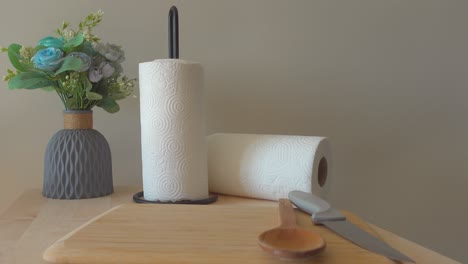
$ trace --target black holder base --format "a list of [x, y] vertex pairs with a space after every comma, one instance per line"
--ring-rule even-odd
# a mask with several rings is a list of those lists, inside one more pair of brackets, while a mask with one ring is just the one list
[[194, 204], [203, 205], [210, 204], [218, 200], [218, 195], [214, 194], [215, 195], [210, 195], [208, 198], [196, 200], [182, 200], [173, 202], [171, 201], [152, 201], [144, 199], [144, 195], [143, 191], [142, 191], [133, 195], [133, 200], [135, 203], [150, 204]]

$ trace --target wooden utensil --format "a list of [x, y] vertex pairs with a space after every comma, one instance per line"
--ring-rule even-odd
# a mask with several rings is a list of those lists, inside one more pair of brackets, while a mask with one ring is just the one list
[[294, 210], [290, 201], [286, 199], [279, 199], [279, 207], [281, 223], [279, 227], [266, 231], [259, 235], [258, 240], [260, 246], [267, 252], [275, 256], [282, 258], [290, 258], [294, 259], [299, 258], [306, 258], [320, 253], [326, 248], [326, 243], [320, 235], [314, 232], [298, 227], [296, 223], [296, 219]]

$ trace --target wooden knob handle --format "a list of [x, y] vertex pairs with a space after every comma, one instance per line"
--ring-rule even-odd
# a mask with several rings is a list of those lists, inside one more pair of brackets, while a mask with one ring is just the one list
[[296, 219], [294, 210], [291, 202], [287, 199], [280, 199], [279, 202], [279, 208], [281, 224], [281, 227], [286, 228], [294, 228], [297, 226], [296, 223]]

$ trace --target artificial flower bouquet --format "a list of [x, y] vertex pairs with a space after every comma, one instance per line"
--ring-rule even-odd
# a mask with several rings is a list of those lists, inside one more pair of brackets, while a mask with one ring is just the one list
[[87, 16], [78, 26], [77, 30], [70, 29], [68, 22], [63, 22], [62, 26], [56, 31], [58, 37], [49, 36], [39, 40], [36, 47], [30, 47], [12, 43], [8, 48], [1, 48], [2, 51], [7, 52], [10, 61], [15, 70], [8, 69], [8, 75], [3, 78], [8, 84], [9, 89], [42, 89], [48, 91], [56, 91], [64, 105], [66, 110], [89, 110], [96, 105], [111, 113], [117, 112], [120, 108], [116, 101], [124, 98], [132, 94], [135, 79], [130, 79], [123, 75], [121, 63], [125, 60], [124, 52], [119, 45], [100, 43], [100, 39], [92, 33], [92, 29], [102, 21], [103, 12], [99, 11]]

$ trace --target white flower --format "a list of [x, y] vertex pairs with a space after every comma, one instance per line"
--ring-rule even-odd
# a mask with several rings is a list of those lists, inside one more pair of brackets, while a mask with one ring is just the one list
[[92, 36], [91, 32], [87, 29], [85, 29], [84, 31], [83, 29], [82, 35], [83, 33], [83, 38], [88, 41], [91, 41], [92, 37]]
[[71, 31], [73, 30], [64, 29], [62, 32], [62, 34], [63, 38], [67, 41], [69, 41], [75, 37], [75, 32]]

